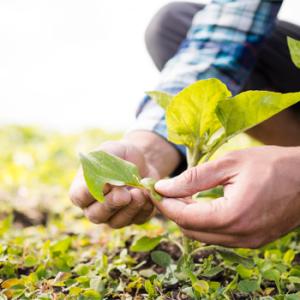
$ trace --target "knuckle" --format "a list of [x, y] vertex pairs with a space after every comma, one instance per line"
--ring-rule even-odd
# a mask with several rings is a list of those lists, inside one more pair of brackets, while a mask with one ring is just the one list
[[108, 225], [113, 229], [119, 229], [123, 227], [125, 227], [120, 223], [116, 221], [112, 220], [108, 222]]
[[154, 206], [153, 205], [150, 201], [144, 205], [141, 210], [141, 214], [144, 215], [146, 215], [147, 216], [152, 214], [154, 209]]
[[230, 152], [224, 155], [225, 156], [217, 160], [215, 160], [215, 168], [218, 169], [226, 169], [231, 166], [237, 163], [238, 160], [240, 155], [239, 151], [232, 151], [234, 152]]
[[141, 209], [142, 209], [146, 202], [146, 200], [145, 195], [141, 192], [143, 191], [137, 190], [132, 190], [132, 194], [133, 204], [136, 208], [140, 210]]
[[88, 209], [86, 210], [85, 211], [85, 215], [92, 223], [97, 224], [98, 224], [102, 223], [98, 216], [97, 215], [93, 210]]
[[224, 207], [224, 202], [213, 201], [211, 202], [210, 203], [210, 212], [208, 216], [207, 214], [207, 222], [213, 222], [215, 228], [222, 228], [224, 229], [230, 227], [235, 223], [236, 219], [235, 215], [233, 214]]
[[141, 199], [136, 199], [136, 208], [140, 210], [143, 210], [143, 207], [145, 203], [145, 199], [139, 198]]
[[144, 211], [144, 210], [134, 218], [133, 223], [139, 225], [143, 224], [149, 220], [155, 215], [155, 211], [156, 211], [154, 207], [151, 207], [153, 208]]
[[81, 208], [85, 206], [85, 197], [82, 191], [81, 190], [76, 192], [73, 188], [73, 190], [71, 189], [69, 193], [69, 197], [70, 197], [72, 203], [77, 206], [81, 207]]
[[197, 167], [194, 167], [186, 171], [182, 174], [183, 178], [184, 181], [187, 186], [194, 184], [195, 184], [196, 181], [197, 183], [198, 174]]
[[111, 197], [107, 198], [105, 203], [107, 210], [111, 213], [112, 213], [118, 210], [127, 205], [130, 200], [128, 201], [126, 192], [122, 193], [115, 191], [117, 190], [112, 190], [111, 193]]
[[144, 224], [145, 223], [149, 220], [151, 219], [152, 215], [153, 214], [148, 214], [150, 215], [144, 216], [146, 215], [138, 216], [133, 220], [133, 224], [140, 225]]
[[173, 220], [179, 227], [186, 228], [188, 224], [187, 219], [185, 218], [183, 213], [177, 213], [174, 218]]
[[133, 224], [137, 225], [141, 225], [145, 223], [150, 219], [148, 218], [140, 218], [138, 219], [134, 221], [133, 220]]
[[74, 205], [77, 205], [78, 200], [76, 194], [73, 192], [72, 187], [69, 191], [69, 198]]

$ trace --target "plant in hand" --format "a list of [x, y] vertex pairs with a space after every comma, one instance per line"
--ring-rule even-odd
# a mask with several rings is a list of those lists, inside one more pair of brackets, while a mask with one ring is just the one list
[[[183, 90], [175, 96], [163, 92], [155, 91], [147, 93], [166, 111], [166, 120], [168, 132], [168, 140], [173, 143], [186, 146], [188, 168], [194, 167], [200, 163], [208, 161], [215, 152], [225, 143], [235, 136], [255, 126], [300, 101], [300, 93], [289, 93], [285, 94], [263, 91], [251, 91], [243, 92], [233, 97], [230, 92], [222, 82], [216, 79], [209, 79], [196, 82]], [[159, 196], [153, 189], [155, 181], [150, 179], [142, 179], [134, 166], [121, 163], [120, 159], [101, 152], [93, 152], [81, 158], [86, 182], [91, 193], [99, 201], [104, 201], [102, 190], [105, 183], [120, 186], [125, 185], [149, 190], [153, 199], [159, 200]], [[193, 249], [193, 243], [184, 237], [183, 246], [183, 254], [178, 264], [177, 272], [190, 280], [193, 287], [195, 297], [201, 298], [201, 284], [195, 275], [194, 266], [190, 256], [198, 250]], [[299, 67], [299, 42], [289, 38], [289, 44], [294, 63]], [[214, 247], [218, 251], [234, 257], [234, 253], [219, 247]], [[222, 189], [216, 189], [207, 193], [205, 196], [214, 194], [218, 196], [222, 193]], [[243, 282], [241, 289], [250, 289], [253, 282]]]
[[[188, 167], [196, 166], [199, 162], [208, 161], [213, 154], [225, 143], [238, 134], [243, 132], [264, 121], [283, 110], [300, 101], [300, 92], [284, 94], [264, 91], [248, 91], [232, 97], [230, 92], [222, 82], [216, 79], [209, 79], [196, 82], [185, 89], [175, 96], [160, 92], [152, 92], [148, 93], [166, 110], [166, 120], [168, 131], [168, 139], [173, 143], [187, 146]], [[103, 190], [106, 184], [117, 186], [129, 186], [148, 190], [156, 201], [161, 197], [153, 190], [155, 180], [150, 178], [141, 178], [137, 167], [133, 164], [103, 151], [95, 151], [85, 155], [81, 154], [81, 160], [85, 179], [90, 192], [98, 201], [104, 202]]]

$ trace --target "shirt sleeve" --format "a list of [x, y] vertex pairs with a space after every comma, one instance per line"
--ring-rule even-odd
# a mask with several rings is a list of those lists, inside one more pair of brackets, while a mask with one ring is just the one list
[[[174, 57], [169, 60], [162, 71], [156, 90], [167, 92], [174, 95], [187, 86], [198, 80], [212, 78], [218, 78], [227, 85], [233, 94], [239, 93], [246, 83], [255, 63], [258, 52], [265, 38], [271, 31], [282, 1], [262, 0], [214, 0], [195, 15], [193, 21], [186, 38], [182, 43]], [[148, 97], [144, 97], [138, 109], [136, 121], [130, 130], [150, 130], [167, 139], [167, 132], [164, 111]], [[185, 147], [174, 145], [183, 156], [185, 153]]]

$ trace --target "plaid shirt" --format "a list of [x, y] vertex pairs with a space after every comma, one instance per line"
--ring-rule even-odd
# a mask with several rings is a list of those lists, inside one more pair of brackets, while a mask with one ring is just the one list
[[[217, 78], [223, 81], [234, 94], [239, 93], [243, 88], [250, 74], [255, 63], [259, 47], [263, 43], [264, 37], [270, 33], [282, 1], [262, 0], [214, 0], [195, 15], [193, 21], [186, 38], [182, 43], [175, 56], [168, 61], [161, 73], [159, 84], [155, 90], [165, 91], [172, 94], [176, 94], [185, 87], [200, 79]], [[131, 130], [150, 130], [166, 138], [167, 134], [164, 111], [148, 97], [145, 97], [139, 107], [135, 124]], [[184, 147], [175, 145], [181, 153], [185, 153]]]

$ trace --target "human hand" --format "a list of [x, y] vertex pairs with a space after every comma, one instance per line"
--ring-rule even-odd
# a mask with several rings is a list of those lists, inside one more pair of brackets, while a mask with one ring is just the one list
[[[158, 192], [166, 197], [161, 203], [155, 203], [161, 212], [180, 226], [184, 234], [191, 238], [207, 243], [235, 247], [257, 248], [280, 237], [300, 225], [300, 147], [287, 147], [265, 146], [232, 152], [221, 158], [190, 169], [175, 178], [159, 181], [155, 187]], [[190, 197], [195, 193], [212, 188], [218, 185], [224, 185], [224, 197], [208, 202], [204, 201], [195, 201]]]
[[[82, 170], [79, 170], [70, 188], [70, 198], [73, 203], [83, 209], [85, 216], [92, 222], [97, 224], [106, 223], [113, 228], [120, 228], [132, 224], [141, 224], [147, 221], [154, 213], [154, 207], [147, 192], [134, 188], [106, 186], [104, 192], [106, 201], [102, 203], [99, 202], [94, 199], [89, 192], [84, 179]], [[149, 163], [147, 163], [143, 153], [133, 144], [127, 141], [121, 140], [123, 141], [117, 141], [107, 142], [101, 145], [99, 149], [131, 162], [135, 164], [139, 169], [141, 176], [146, 177], [159, 178], [157, 170]]]

